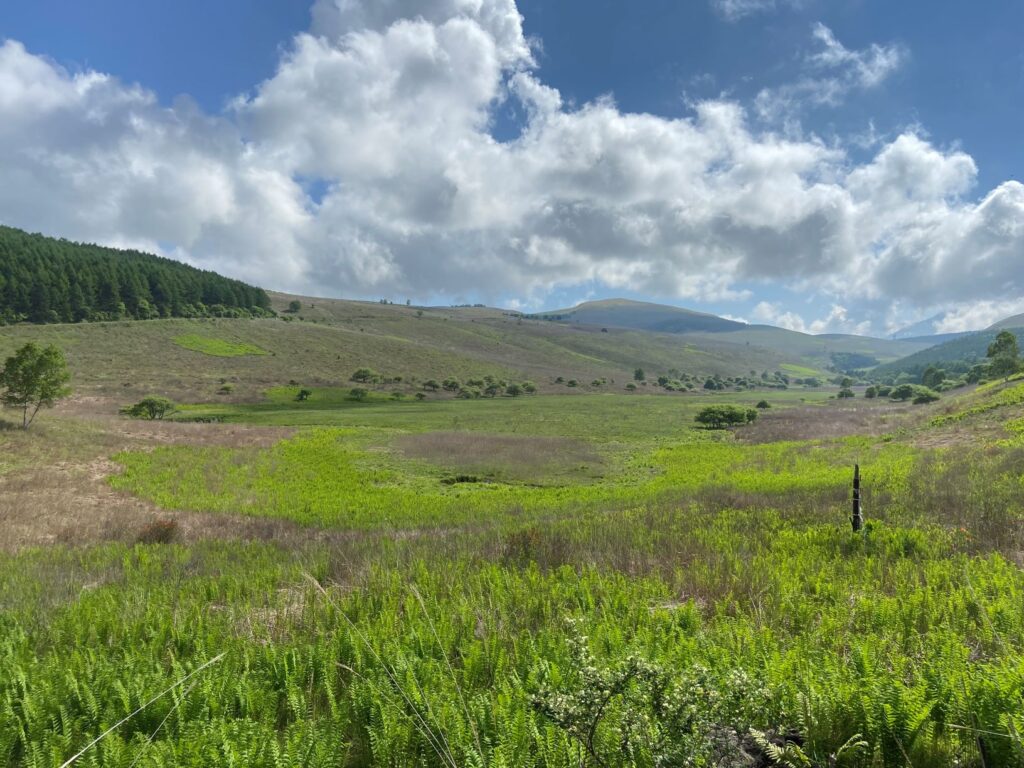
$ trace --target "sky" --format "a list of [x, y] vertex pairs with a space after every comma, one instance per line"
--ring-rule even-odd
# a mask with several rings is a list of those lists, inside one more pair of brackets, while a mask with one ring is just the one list
[[0, 223], [83, 241], [149, 250], [277, 290], [313, 295], [437, 304], [481, 302], [533, 312], [615, 295], [661, 302], [809, 332], [852, 332], [882, 336], [925, 318], [936, 332], [975, 330], [1024, 308], [1024, 3], [1008, 0], [982, 3], [862, 0], [519, 0], [177, 0], [6, 0], [0, 12]]

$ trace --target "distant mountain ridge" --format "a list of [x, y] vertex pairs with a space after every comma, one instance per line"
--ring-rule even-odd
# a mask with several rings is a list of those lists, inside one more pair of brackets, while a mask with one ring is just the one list
[[584, 302], [572, 308], [539, 313], [530, 316], [540, 319], [644, 330], [663, 333], [683, 333], [697, 331], [714, 332], [736, 330], [747, 327], [744, 323], [726, 319], [712, 314], [661, 304], [624, 299], [607, 299]]
[[536, 313], [528, 317], [568, 324], [606, 328], [614, 328], [680, 335], [698, 342], [729, 342], [779, 351], [795, 357], [816, 359], [818, 366], [823, 369], [835, 365], [836, 361], [853, 355], [876, 359], [872, 363], [891, 361], [921, 350], [936, 343], [927, 338], [909, 341], [884, 339], [846, 334], [831, 334], [813, 335], [769, 325], [752, 325], [701, 312], [667, 305], [623, 299], [607, 299], [582, 303], [572, 308]]

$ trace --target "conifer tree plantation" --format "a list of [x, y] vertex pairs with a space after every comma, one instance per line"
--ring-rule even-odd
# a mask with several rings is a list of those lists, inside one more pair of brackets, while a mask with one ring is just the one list
[[262, 289], [172, 260], [134, 251], [124, 251], [52, 238], [0, 225], [0, 324], [28, 323], [72, 323], [131, 319], [140, 320], [175, 317], [246, 317], [267, 315], [271, 301]]

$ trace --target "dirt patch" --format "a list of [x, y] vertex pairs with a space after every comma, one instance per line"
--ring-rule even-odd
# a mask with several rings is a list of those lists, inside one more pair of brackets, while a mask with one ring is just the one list
[[471, 477], [482, 480], [544, 484], [556, 483], [560, 480], [584, 481], [601, 476], [604, 463], [602, 457], [586, 442], [567, 438], [487, 434], [475, 432], [432, 432], [421, 434], [404, 435], [396, 440], [395, 447], [407, 458], [424, 460], [455, 473], [455, 477]]

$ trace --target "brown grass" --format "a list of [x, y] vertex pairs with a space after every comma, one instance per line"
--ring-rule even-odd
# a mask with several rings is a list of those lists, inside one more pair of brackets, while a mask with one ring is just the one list
[[530, 436], [496, 435], [473, 432], [432, 432], [401, 436], [394, 444], [407, 458], [422, 459], [469, 478], [477, 476], [481, 479], [538, 484], [549, 484], [570, 478], [576, 483], [599, 477], [603, 466], [603, 458], [585, 441], [563, 438]]
[[887, 400], [859, 400], [851, 403], [847, 401], [830, 402], [823, 405], [780, 408], [760, 412], [757, 421], [736, 431], [736, 439], [742, 442], [760, 444], [779, 441], [825, 439], [855, 435], [876, 435], [911, 426], [919, 421], [921, 414], [905, 403], [894, 403]]

